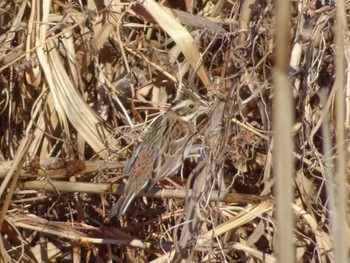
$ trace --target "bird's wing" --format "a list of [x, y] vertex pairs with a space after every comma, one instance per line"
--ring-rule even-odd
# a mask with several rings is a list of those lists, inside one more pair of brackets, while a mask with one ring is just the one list
[[154, 134], [158, 133], [154, 131], [161, 131], [161, 129], [165, 127], [162, 124], [163, 120], [162, 115], [160, 115], [154, 119], [149, 127], [147, 131], [142, 137], [142, 141], [133, 151], [132, 155], [124, 169], [124, 173], [125, 175], [130, 177], [132, 173], [132, 169], [135, 164], [138, 160], [138, 159], [142, 158], [143, 153], [145, 150], [145, 152], [154, 150], [151, 141], [154, 141], [157, 136]]
[[128, 176], [130, 176], [131, 170], [134, 164], [135, 164], [139, 157], [139, 153], [141, 152], [143, 147], [144, 147], [142, 143], [140, 143], [133, 152], [132, 155], [129, 160], [127, 164], [124, 169], [123, 173]]
[[157, 151], [156, 157], [153, 164], [153, 170], [147, 189], [151, 188], [160, 180], [171, 175], [177, 171], [180, 167], [182, 163], [182, 157], [186, 147], [189, 136], [190, 128], [189, 130], [188, 124], [179, 120], [175, 120], [169, 119], [170, 123], [168, 123], [166, 127], [171, 130], [164, 131], [162, 140], [157, 146]]
[[151, 177], [152, 170], [155, 157], [155, 148], [153, 145], [155, 144], [150, 141], [155, 139], [154, 136], [155, 131], [162, 131], [158, 129], [160, 129], [164, 126], [161, 125], [162, 120], [158, 117], [152, 124], [148, 132], [144, 136], [143, 140], [137, 147], [134, 151], [129, 161], [124, 170], [125, 175], [130, 176], [124, 188], [124, 192], [110, 211], [109, 218], [111, 218], [118, 214], [118, 218], [125, 213], [134, 197], [144, 188], [146, 187]]
[[124, 188], [124, 192], [110, 211], [109, 218], [113, 218], [116, 214], [119, 217], [125, 213], [129, 206], [131, 202], [140, 191], [147, 186], [148, 183], [151, 176], [153, 160], [154, 160], [154, 155], [150, 152], [145, 151], [145, 149], [140, 149], [139, 153], [137, 157], [137, 161], [136, 165], [132, 166], [130, 172], [130, 176]]

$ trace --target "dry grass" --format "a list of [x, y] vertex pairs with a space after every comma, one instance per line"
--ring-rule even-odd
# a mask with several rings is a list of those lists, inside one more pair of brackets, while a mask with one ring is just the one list
[[[288, 29], [290, 35], [285, 48], [287, 63], [285, 68], [291, 85], [295, 120], [291, 115], [294, 150], [286, 152], [283, 145], [289, 140], [272, 136], [272, 115], [283, 119], [283, 114], [276, 114], [273, 100], [278, 94], [273, 90], [276, 63], [282, 59], [275, 52], [276, 15], [270, 1], [235, 1], [167, 1], [166, 7], [151, 0], [128, 3], [113, 1], [105, 6], [99, 1], [70, 2], [66, 1], [19, 1], [5, 0], [0, 3], [0, 204], [0, 253], [2, 262], [112, 262], [178, 262], [182, 259], [192, 262], [277, 262], [281, 248], [279, 232], [284, 232], [283, 224], [276, 223], [275, 201], [284, 194], [274, 190], [276, 179], [273, 172], [282, 173], [284, 165], [292, 176], [295, 188], [288, 184], [285, 189], [293, 190], [291, 209], [294, 221], [291, 251], [297, 262], [333, 262], [347, 254], [350, 233], [345, 220], [346, 205], [335, 206], [347, 198], [347, 182], [341, 172], [350, 170], [346, 161], [350, 115], [349, 90], [349, 76], [345, 74], [345, 81], [339, 80], [343, 67], [348, 67], [348, 53], [339, 73], [335, 74], [335, 35], [344, 37], [334, 29], [336, 12], [334, 5], [322, 5], [320, 1], [292, 2]], [[121, 220], [107, 221], [107, 214], [123, 189], [123, 167], [150, 121], [164, 110], [176, 92], [180, 81], [198, 92], [210, 103], [210, 112], [198, 119], [196, 139], [191, 151], [192, 155], [184, 163], [182, 171], [173, 177], [183, 188], [176, 191], [164, 180], [165, 189], [156, 188], [136, 199], [127, 215]], [[334, 251], [334, 238], [343, 238], [347, 243], [338, 251]], [[293, 160], [281, 161], [274, 151], [291, 156]], [[344, 108], [345, 127], [338, 125]], [[346, 34], [344, 47], [347, 53], [349, 42]], [[350, 3], [346, 1], [344, 10], [349, 14]], [[338, 61], [345, 56], [337, 53]], [[338, 88], [337, 104], [334, 98]]]

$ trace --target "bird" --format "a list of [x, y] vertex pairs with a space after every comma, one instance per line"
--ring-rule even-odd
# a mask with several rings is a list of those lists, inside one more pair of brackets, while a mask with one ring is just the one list
[[148, 191], [159, 181], [177, 172], [181, 166], [182, 162], [188, 151], [191, 144], [191, 139], [194, 132], [194, 124], [198, 115], [206, 111], [207, 106], [197, 93], [188, 88], [180, 88], [169, 109], [163, 114], [157, 117], [151, 124], [149, 128], [144, 135], [140, 143], [133, 152], [132, 155], [124, 169], [124, 173], [128, 178], [122, 194], [115, 205], [110, 209], [108, 217], [111, 219], [116, 216], [119, 218], [126, 212], [136, 195], [143, 190]]

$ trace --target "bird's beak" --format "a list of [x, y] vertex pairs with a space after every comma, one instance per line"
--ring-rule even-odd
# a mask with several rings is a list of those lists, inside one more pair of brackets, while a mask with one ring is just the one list
[[209, 104], [206, 102], [202, 100], [201, 99], [201, 104], [198, 109], [198, 113], [201, 114], [202, 114], [208, 111], [209, 109]]

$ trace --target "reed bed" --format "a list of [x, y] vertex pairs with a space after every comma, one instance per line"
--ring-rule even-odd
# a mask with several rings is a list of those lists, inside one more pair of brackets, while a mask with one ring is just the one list
[[[289, 262], [346, 262], [349, 244], [348, 207], [348, 163], [350, 107], [348, 20], [350, 1], [336, 3], [330, 1], [290, 2], [285, 15], [270, 1], [153, 1], [57, 1], [2, 0], [0, 4], [0, 246], [1, 262], [280, 262], [289, 252]], [[123, 168], [152, 120], [166, 110], [181, 84], [198, 93], [209, 103], [210, 110], [197, 119], [195, 137], [189, 157], [183, 161], [182, 169], [170, 179], [181, 185], [179, 190], [165, 180], [148, 192], [143, 192], [136, 198], [127, 214], [120, 219], [108, 219], [108, 212], [123, 191], [125, 179]]]

